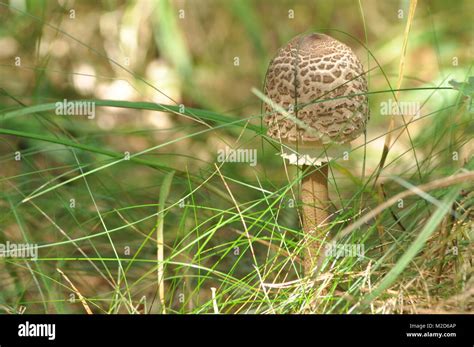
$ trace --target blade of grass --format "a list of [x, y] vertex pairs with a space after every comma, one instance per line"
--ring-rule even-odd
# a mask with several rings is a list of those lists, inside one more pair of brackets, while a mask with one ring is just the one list
[[[402, 46], [402, 51], [399, 64], [398, 78], [397, 82], [396, 89], [400, 89], [402, 84], [404, 71], [405, 61], [408, 42], [409, 35], [412, 23], [415, 13], [417, 4], [417, 0], [410, 0], [410, 4], [408, 17], [407, 22], [405, 27], [404, 38]], [[391, 144], [392, 132], [395, 125], [395, 116], [391, 115], [390, 121], [386, 136], [382, 154], [377, 172], [374, 181], [374, 186], [375, 186], [382, 170], [383, 170], [385, 162], [389, 152]], [[398, 90], [395, 94], [395, 101], [398, 102], [399, 93]], [[406, 129], [408, 133], [408, 128], [406, 128]], [[416, 160], [416, 154], [414, 151], [415, 155]]]
[[158, 286], [159, 296], [162, 312], [164, 314], [166, 314], [165, 298], [164, 275], [164, 238], [163, 234], [165, 205], [170, 191], [174, 174], [174, 170], [165, 176], [162, 183], [160, 191], [156, 231], [157, 229], [157, 253], [158, 269], [157, 273], [158, 277]]

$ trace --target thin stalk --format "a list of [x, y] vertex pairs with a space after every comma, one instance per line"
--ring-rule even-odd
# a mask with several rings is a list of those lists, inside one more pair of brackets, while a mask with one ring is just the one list
[[329, 204], [328, 189], [328, 164], [316, 167], [303, 165], [303, 172], [307, 173], [302, 180], [302, 192], [301, 196], [303, 205], [303, 229], [305, 237], [303, 266], [306, 277], [311, 274], [316, 264], [321, 248], [322, 240], [325, 238], [326, 228], [322, 226], [327, 223], [329, 214], [328, 209]]

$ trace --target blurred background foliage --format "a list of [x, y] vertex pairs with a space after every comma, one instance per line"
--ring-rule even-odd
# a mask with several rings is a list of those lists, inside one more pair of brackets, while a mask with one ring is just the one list
[[[352, 47], [368, 70], [371, 91], [391, 89], [381, 71], [362, 44], [370, 50], [389, 78], [392, 88], [396, 85], [404, 29], [408, 12], [408, 1], [301, 1], [206, 1], [202, 2], [184, 1], [12, 1], [9, 5], [30, 14], [23, 14], [4, 3], [0, 8], [2, 87], [27, 104], [52, 101], [63, 98], [74, 99], [83, 98], [143, 101], [199, 107], [237, 116], [260, 114], [260, 102], [251, 92], [252, 87], [262, 88], [267, 64], [279, 48], [297, 34], [313, 31], [328, 33]], [[472, 4], [468, 1], [431, 1], [419, 3], [411, 30], [402, 88], [449, 86], [446, 80], [464, 81], [472, 60], [473, 47], [472, 28]], [[144, 124], [163, 129], [187, 122], [182, 118], [154, 112], [106, 111], [97, 120], [97, 127], [107, 130], [130, 124]], [[442, 103], [457, 98], [455, 93], [436, 93], [423, 108], [425, 113], [438, 109]], [[368, 131], [376, 137], [386, 131], [387, 117], [378, 117], [375, 107]], [[428, 90], [402, 93], [401, 99], [424, 102], [434, 91]], [[371, 102], [377, 106], [388, 98], [387, 94], [371, 95]], [[432, 121], [427, 119], [412, 125], [414, 135]], [[393, 151], [401, 153], [409, 144], [400, 140]], [[21, 57], [22, 68], [13, 69], [16, 56]], [[5, 106], [16, 104], [11, 98], [5, 97], [1, 99]], [[383, 139], [372, 142], [376, 155]], [[209, 160], [209, 153], [194, 153], [198, 158]], [[128, 141], [125, 146], [141, 147], [140, 142]], [[144, 83], [139, 76], [150, 83]]]

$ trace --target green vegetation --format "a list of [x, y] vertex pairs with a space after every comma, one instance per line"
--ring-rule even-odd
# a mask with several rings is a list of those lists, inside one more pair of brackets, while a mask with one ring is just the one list
[[[400, 313], [471, 312], [473, 303], [472, 255], [474, 186], [472, 81], [473, 69], [473, 5], [471, 1], [323, 1], [129, 1], [0, 1], [0, 244], [12, 243], [38, 245], [38, 258], [0, 256], [0, 312], [5, 313], [282, 313]], [[367, 72], [371, 117], [366, 134], [353, 142], [349, 157], [330, 164], [329, 177], [331, 204], [330, 231], [337, 244], [359, 246], [360, 256], [328, 257], [314, 279], [303, 277], [299, 185], [305, 173], [285, 164], [278, 155], [279, 143], [268, 137], [262, 119], [262, 85], [268, 63], [280, 47], [297, 34], [311, 31], [327, 33], [350, 46], [362, 61]], [[227, 148], [257, 151], [257, 166], [242, 162], [218, 162], [218, 151]], [[57, 101], [85, 101], [96, 107], [94, 116], [56, 114]], [[419, 105], [417, 115], [382, 115], [381, 108], [396, 100]]]

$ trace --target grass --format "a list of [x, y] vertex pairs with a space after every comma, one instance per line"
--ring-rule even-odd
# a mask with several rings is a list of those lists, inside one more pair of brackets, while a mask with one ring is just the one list
[[[472, 249], [473, 159], [469, 151], [473, 133], [472, 113], [462, 92], [435, 81], [414, 81], [403, 74], [409, 63], [410, 40], [420, 8], [413, 1], [405, 27], [401, 48], [394, 74], [369, 38], [365, 2], [359, 2], [365, 44], [346, 31], [333, 28], [332, 33], [355, 39], [367, 58], [372, 118], [383, 130], [367, 134], [365, 141], [354, 145], [349, 161], [339, 160], [330, 166], [331, 216], [328, 227], [339, 244], [364, 245], [363, 257], [326, 258], [315, 280], [303, 277], [301, 260], [303, 243], [299, 219], [299, 185], [304, 173], [285, 165], [276, 155], [280, 144], [267, 137], [258, 110], [264, 97], [257, 87], [244, 105], [225, 112], [213, 107], [223, 101], [210, 99], [205, 90], [196, 89], [198, 73], [171, 3], [160, 1], [152, 38], [167, 59], [175, 62], [188, 103], [154, 102], [144, 90], [162, 93], [159, 86], [83, 41], [76, 33], [69, 33], [46, 20], [44, 8], [36, 7], [16, 16], [33, 24], [43, 40], [43, 31], [52, 31], [79, 44], [97, 58], [116, 66], [143, 95], [140, 101], [85, 98], [95, 103], [99, 117], [112, 108], [119, 111], [123, 122], [111, 129], [100, 128], [95, 121], [55, 116], [55, 102], [64, 99], [48, 84], [49, 56], [32, 68], [39, 77], [33, 93], [24, 96], [8, 83], [1, 85], [0, 131], [1, 137], [0, 165], [2, 169], [0, 200], [0, 242], [38, 243], [39, 259], [0, 257], [0, 309], [5, 313], [142, 313], [398, 313], [469, 312], [472, 308]], [[260, 79], [271, 52], [265, 42], [265, 22], [255, 22], [260, 10], [252, 1], [235, 1], [228, 11], [249, 37], [253, 55], [262, 57], [255, 61]], [[442, 98], [442, 102], [419, 117], [388, 123], [380, 118], [378, 104], [389, 97], [414, 99], [421, 96], [425, 108]], [[258, 148], [258, 166], [216, 162], [216, 148], [226, 145], [232, 148]], [[169, 114], [174, 121], [169, 128], [153, 128], [142, 122], [144, 113], [152, 111], [158, 118]], [[472, 63], [463, 67], [465, 81], [472, 70]], [[386, 150], [373, 152], [380, 140], [386, 144]], [[435, 35], [438, 46], [444, 43], [443, 35]], [[18, 68], [1, 65], [2, 72]], [[394, 89], [390, 81], [395, 75], [397, 82]], [[247, 105], [253, 105], [252, 112], [244, 112]], [[427, 128], [417, 132], [418, 123]]]

